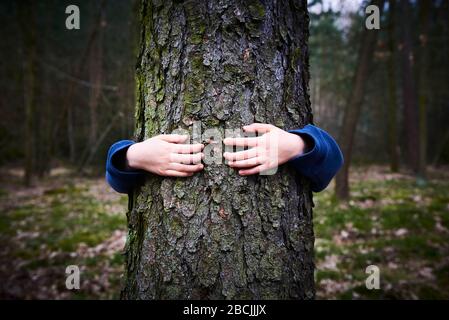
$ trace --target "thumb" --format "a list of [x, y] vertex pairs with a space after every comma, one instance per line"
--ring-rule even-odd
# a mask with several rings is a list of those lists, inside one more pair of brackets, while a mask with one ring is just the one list
[[169, 134], [165, 135], [161, 135], [157, 136], [162, 140], [171, 143], [181, 143], [188, 139], [188, 135]]

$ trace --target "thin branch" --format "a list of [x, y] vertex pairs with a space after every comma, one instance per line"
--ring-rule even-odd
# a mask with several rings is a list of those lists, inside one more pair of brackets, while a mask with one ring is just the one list
[[100, 88], [104, 90], [115, 91], [119, 90], [117, 86], [107, 85], [95, 85], [88, 81], [77, 78], [71, 75], [44, 61], [40, 60], [38, 60], [42, 65], [58, 74], [62, 77], [89, 88]]

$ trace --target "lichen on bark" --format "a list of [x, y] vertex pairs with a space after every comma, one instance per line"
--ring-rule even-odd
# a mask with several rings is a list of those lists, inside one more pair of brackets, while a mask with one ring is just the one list
[[[122, 298], [129, 299], [309, 299], [314, 297], [312, 199], [308, 182], [299, 176], [287, 165], [281, 166], [275, 175], [242, 177], [223, 163], [206, 165], [204, 171], [187, 180], [150, 176], [130, 197], [128, 224], [129, 230], [126, 249], [126, 275]], [[136, 121], [136, 139], [141, 140], [180, 128], [192, 131], [192, 123], [200, 121], [202, 131], [215, 126], [224, 134], [226, 128], [238, 128], [254, 122], [270, 123], [287, 130], [300, 127], [312, 121], [308, 90], [308, 21], [306, 0], [277, 1], [273, 0], [169, 1], [141, 0], [141, 45], [136, 71], [137, 92]]]

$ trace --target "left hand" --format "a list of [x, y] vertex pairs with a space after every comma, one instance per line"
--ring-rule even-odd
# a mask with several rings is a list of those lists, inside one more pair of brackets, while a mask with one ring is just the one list
[[298, 135], [287, 132], [270, 124], [255, 123], [243, 127], [244, 132], [257, 133], [261, 133], [264, 135], [257, 137], [235, 138], [225, 138], [223, 142], [226, 146], [251, 147], [250, 149], [236, 152], [224, 152], [225, 159], [228, 160], [228, 165], [239, 170], [239, 174], [243, 176], [256, 174], [266, 170], [271, 169], [287, 162], [291, 159], [303, 153], [306, 147], [303, 139]]

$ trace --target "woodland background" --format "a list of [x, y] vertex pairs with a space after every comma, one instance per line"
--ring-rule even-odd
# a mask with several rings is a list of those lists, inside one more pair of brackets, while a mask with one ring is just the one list
[[[364, 9], [369, 1], [309, 0], [310, 20], [310, 94], [315, 124], [330, 132], [344, 149], [351, 150], [349, 173], [350, 196], [335, 193], [334, 182], [323, 192], [315, 195], [316, 271], [317, 298], [406, 298], [449, 299], [449, 125], [449, 0], [418, 1], [385, 1], [380, 30], [369, 59], [359, 59], [366, 37]], [[105, 157], [109, 146], [117, 140], [132, 137], [134, 125], [134, 66], [139, 32], [137, 25], [138, 10], [136, 1], [77, 1], [81, 14], [81, 30], [65, 29], [65, 8], [74, 1], [45, 0], [41, 1], [1, 1], [0, 6], [1, 33], [0, 52], [0, 298], [118, 298], [123, 264], [122, 253], [126, 231], [126, 196], [116, 194], [104, 182]], [[82, 272], [81, 291], [68, 291], [65, 287], [65, 265], [78, 264]], [[364, 286], [365, 267], [374, 263], [381, 268], [381, 290], [368, 291]], [[363, 76], [363, 94], [360, 104], [350, 102], [358, 82], [353, 79], [362, 62], [368, 71]], [[344, 138], [344, 130], [351, 122], [346, 118], [359, 112], [351, 139]]]

